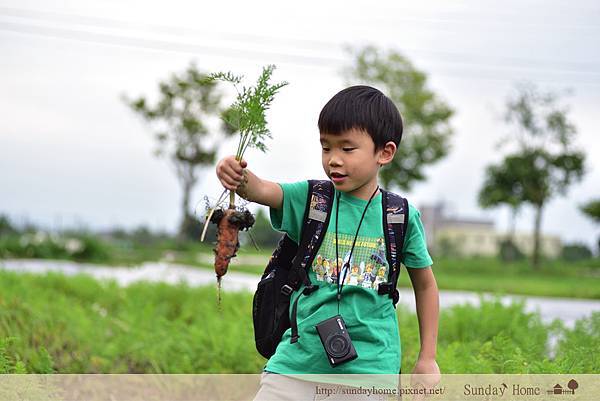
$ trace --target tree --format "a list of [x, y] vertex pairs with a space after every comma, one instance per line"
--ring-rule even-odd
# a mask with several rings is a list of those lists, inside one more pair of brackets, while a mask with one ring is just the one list
[[486, 168], [485, 179], [478, 195], [478, 201], [481, 207], [486, 208], [491, 208], [506, 204], [511, 210], [511, 218], [508, 241], [513, 243], [516, 219], [520, 208], [522, 204], [522, 195], [523, 189], [521, 184], [523, 180], [514, 178], [527, 174], [523, 169], [523, 164], [519, 162], [518, 158], [514, 156], [512, 157], [506, 157], [504, 161], [497, 165], [491, 165]]
[[425, 167], [442, 159], [449, 151], [449, 141], [453, 132], [449, 121], [454, 112], [450, 107], [426, 87], [426, 74], [416, 69], [408, 59], [394, 50], [383, 53], [371, 45], [358, 50], [348, 49], [354, 58], [352, 66], [344, 71], [348, 84], [361, 83], [379, 87], [397, 106], [403, 118], [404, 130], [403, 140], [393, 161], [382, 169], [380, 175], [383, 184], [387, 187], [396, 186], [404, 190], [409, 190], [414, 182], [425, 180]]
[[16, 228], [12, 225], [8, 216], [4, 215], [0, 215], [0, 235], [9, 235], [16, 234], [17, 232]]
[[581, 206], [580, 209], [583, 212], [596, 223], [600, 223], [600, 199], [595, 199]]
[[[565, 194], [569, 186], [583, 178], [585, 154], [573, 148], [573, 143], [577, 129], [568, 119], [568, 109], [558, 103], [560, 97], [552, 92], [542, 93], [532, 85], [526, 84], [517, 87], [516, 93], [507, 100], [505, 120], [513, 129], [512, 138], [517, 150], [507, 156], [498, 165], [487, 167], [486, 176], [480, 195], [483, 199], [483, 205], [495, 206], [502, 203], [507, 204], [514, 208], [527, 203], [535, 209], [534, 232], [534, 243], [532, 255], [532, 264], [535, 269], [539, 268], [540, 258], [540, 243], [541, 227], [544, 208], [553, 197]], [[487, 190], [495, 194], [481, 194]]]
[[[218, 145], [208, 145], [208, 122], [211, 117], [224, 116], [231, 112], [221, 106], [221, 94], [216, 91], [217, 83], [206, 79], [207, 75], [199, 72], [193, 62], [183, 74], [171, 74], [168, 80], [159, 82], [160, 99], [152, 107], [144, 96], [131, 100], [124, 95], [123, 101], [152, 125], [156, 142], [155, 154], [159, 157], [168, 156], [171, 162], [181, 186], [183, 194], [181, 206], [182, 210], [182, 218], [179, 229], [179, 237], [185, 237], [199, 230], [193, 228], [200, 224], [192, 215], [190, 208], [190, 199], [191, 193], [198, 180], [198, 171], [202, 166], [213, 165]], [[225, 123], [228, 118], [223, 118], [218, 131], [227, 135], [233, 134], [233, 128]]]
[[567, 386], [571, 391], [573, 395], [574, 393], [574, 391], [578, 388], [578, 384], [576, 380], [572, 379], [568, 382]]
[[[581, 206], [580, 205], [580, 210], [596, 223], [600, 223], [600, 199], [595, 199]], [[598, 250], [600, 250], [600, 236], [597, 241]]]
[[514, 241], [514, 236], [516, 217], [521, 207], [527, 200], [536, 198], [535, 192], [543, 192], [544, 176], [535, 173], [535, 165], [536, 155], [526, 151], [522, 151], [517, 153], [508, 155], [498, 165], [491, 165], [486, 168], [484, 181], [478, 196], [479, 204], [484, 208], [492, 208], [505, 205], [511, 209], [511, 222], [508, 237], [500, 254], [504, 261], [519, 259], [519, 251]]

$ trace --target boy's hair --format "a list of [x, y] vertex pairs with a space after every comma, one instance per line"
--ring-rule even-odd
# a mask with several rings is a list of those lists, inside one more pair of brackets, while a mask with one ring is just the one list
[[336, 135], [351, 129], [361, 129], [367, 132], [375, 144], [375, 151], [382, 149], [388, 141], [392, 141], [399, 147], [403, 130], [402, 118], [394, 103], [380, 91], [372, 87], [363, 85], [359, 85], [346, 88], [339, 92], [328, 101], [321, 111], [318, 121], [319, 132]]

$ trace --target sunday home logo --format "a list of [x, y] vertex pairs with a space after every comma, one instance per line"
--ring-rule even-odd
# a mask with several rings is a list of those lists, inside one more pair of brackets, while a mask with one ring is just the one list
[[563, 388], [560, 384], [556, 384], [552, 389], [553, 390], [548, 390], [547, 393], [551, 395], [573, 394], [574, 394], [576, 389], [579, 387], [578, 383], [575, 379], [571, 379], [567, 384], [567, 388]]

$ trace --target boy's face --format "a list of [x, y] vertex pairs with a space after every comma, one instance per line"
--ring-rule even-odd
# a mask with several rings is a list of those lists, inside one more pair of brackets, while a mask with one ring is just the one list
[[332, 181], [337, 189], [362, 199], [368, 200], [377, 186], [377, 174], [381, 165], [389, 163], [393, 158], [396, 148], [394, 142], [388, 142], [384, 148], [375, 152], [375, 145], [371, 137], [363, 130], [352, 129], [336, 135], [321, 133], [320, 138], [322, 149], [322, 164], [325, 172]]

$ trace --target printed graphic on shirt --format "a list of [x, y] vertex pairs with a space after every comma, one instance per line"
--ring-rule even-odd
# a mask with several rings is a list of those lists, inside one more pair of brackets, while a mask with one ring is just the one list
[[312, 268], [317, 280], [336, 285], [338, 276], [344, 281], [344, 285], [353, 285], [368, 289], [377, 290], [380, 283], [387, 282], [388, 270], [384, 238], [358, 237], [352, 255], [350, 253], [354, 236], [346, 234], [338, 234], [338, 257], [336, 261], [335, 233], [327, 232], [319, 252], [313, 261]]

